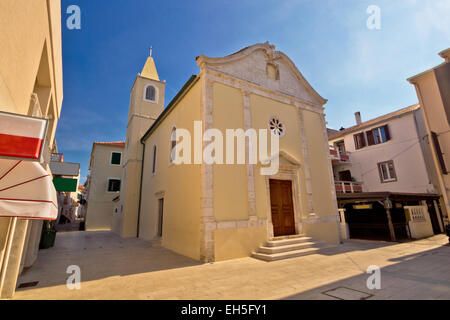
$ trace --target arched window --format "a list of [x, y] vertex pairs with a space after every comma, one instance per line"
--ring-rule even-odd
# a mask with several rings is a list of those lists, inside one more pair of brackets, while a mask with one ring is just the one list
[[173, 163], [174, 159], [175, 161], [176, 153], [176, 145], [177, 143], [176, 138], [177, 140], [176, 133], [176, 127], [173, 127], [172, 130], [171, 135], [170, 152], [170, 163]]
[[157, 91], [155, 86], [151, 85], [147, 85], [145, 88], [144, 95], [144, 100], [152, 102], [156, 102], [157, 100]]

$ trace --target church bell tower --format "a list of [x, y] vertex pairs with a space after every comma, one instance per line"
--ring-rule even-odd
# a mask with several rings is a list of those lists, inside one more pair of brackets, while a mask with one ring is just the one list
[[123, 166], [122, 182], [120, 195], [121, 211], [116, 217], [113, 217], [113, 229], [123, 237], [136, 237], [137, 233], [139, 202], [140, 182], [141, 177], [143, 145], [139, 141], [145, 133], [164, 110], [165, 81], [160, 81], [152, 54], [152, 49], [150, 49], [150, 54], [140, 74], [137, 75], [130, 94], [130, 101], [127, 125], [126, 142]]

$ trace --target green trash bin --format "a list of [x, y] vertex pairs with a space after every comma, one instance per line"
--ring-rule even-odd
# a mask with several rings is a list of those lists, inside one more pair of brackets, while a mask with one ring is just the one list
[[44, 222], [39, 247], [39, 249], [47, 249], [53, 247], [55, 242], [56, 234], [57, 231], [53, 228], [51, 226], [49, 221], [45, 221], [47, 222]]

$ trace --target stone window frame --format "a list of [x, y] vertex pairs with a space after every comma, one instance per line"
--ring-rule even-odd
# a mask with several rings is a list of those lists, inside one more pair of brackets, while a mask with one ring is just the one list
[[[106, 187], [106, 192], [109, 193], [120, 193], [120, 190], [122, 186], [122, 183], [121, 178], [113, 177], [109, 177], [107, 178]], [[120, 182], [120, 186], [118, 191], [110, 191], [109, 188], [109, 184], [110, 180], [118, 180]]]
[[[147, 102], [154, 103], [158, 103], [159, 96], [159, 92], [158, 87], [153, 84], [146, 84], [148, 85], [144, 86], [143, 95], [143, 100]], [[147, 99], [146, 94], [147, 94], [147, 90], [149, 87], [153, 87], [155, 90], [155, 99], [153, 100]]]

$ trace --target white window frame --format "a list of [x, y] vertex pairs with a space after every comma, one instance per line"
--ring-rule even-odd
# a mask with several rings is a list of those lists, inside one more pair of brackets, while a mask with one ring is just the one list
[[[120, 190], [122, 186], [121, 178], [113, 177], [109, 177], [107, 178], [106, 187], [106, 192], [109, 193], [113, 193], [115, 194], [120, 193]], [[119, 180], [120, 182], [120, 187], [119, 191], [111, 191], [107, 190], [109, 189], [109, 184], [110, 180]]]
[[[386, 161], [378, 163], [380, 178], [382, 183], [395, 182], [398, 180], [397, 173], [394, 163], [391, 159], [390, 161]], [[394, 169], [395, 175], [394, 179], [390, 174], [388, 166], [391, 162]], [[389, 175], [389, 177], [388, 179], [384, 179], [383, 177], [383, 173], [382, 166], [385, 166], [387, 174]]]
[[[110, 158], [110, 165], [115, 166], [121, 166], [122, 164], [122, 159], [123, 153], [119, 151], [111, 151]], [[120, 163], [118, 164], [114, 164], [112, 163], [112, 159], [113, 153], [119, 153], [121, 155], [120, 159]]]
[[[144, 87], [143, 94], [143, 100], [147, 102], [154, 103], [158, 103], [159, 95], [159, 91], [157, 87], [153, 84], [148, 84]], [[146, 98], [146, 92], [148, 87], [152, 86], [155, 90], [155, 100], [150, 100]]]

